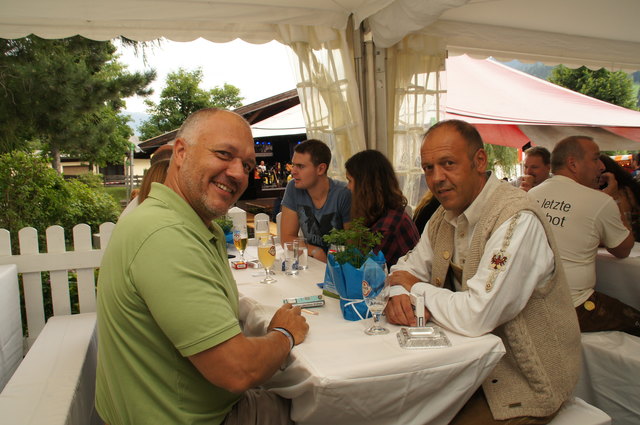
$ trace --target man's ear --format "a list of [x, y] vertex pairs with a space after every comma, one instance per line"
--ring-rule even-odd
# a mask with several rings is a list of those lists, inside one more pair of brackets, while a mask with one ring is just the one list
[[179, 138], [175, 140], [173, 148], [172, 160], [174, 160], [178, 166], [181, 166], [184, 161], [186, 155], [186, 151], [188, 147], [187, 143], [183, 138]]
[[326, 174], [328, 166], [326, 163], [322, 163], [317, 166], [317, 173], [318, 175], [322, 175]]
[[566, 169], [567, 169], [573, 173], [575, 174], [577, 170], [577, 161], [575, 157], [571, 156], [569, 156], [566, 161]]
[[487, 155], [486, 151], [483, 149], [478, 149], [474, 155], [474, 161], [475, 167], [478, 172], [484, 173], [487, 169], [488, 158]]

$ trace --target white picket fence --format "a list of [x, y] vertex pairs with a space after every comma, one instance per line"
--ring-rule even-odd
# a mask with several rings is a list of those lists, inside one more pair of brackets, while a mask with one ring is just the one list
[[46, 229], [47, 252], [39, 253], [37, 229], [29, 227], [21, 229], [18, 234], [20, 254], [11, 253], [10, 233], [5, 229], [0, 229], [0, 264], [16, 264], [18, 273], [22, 275], [22, 283], [24, 291], [28, 336], [27, 342], [30, 347], [45, 326], [42, 272], [50, 272], [51, 293], [54, 315], [71, 315], [71, 300], [69, 284], [69, 272], [77, 273], [79, 313], [96, 312], [96, 293], [95, 270], [99, 267], [104, 249], [107, 245], [114, 227], [114, 223], [103, 223], [99, 229], [99, 246], [94, 248], [90, 226], [86, 224], [78, 224], [73, 229], [73, 251], [66, 251], [64, 229], [60, 226], [52, 226]]

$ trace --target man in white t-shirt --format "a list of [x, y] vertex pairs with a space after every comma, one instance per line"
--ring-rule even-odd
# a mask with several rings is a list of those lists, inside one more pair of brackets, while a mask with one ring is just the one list
[[[619, 330], [640, 336], [640, 312], [615, 299], [594, 291], [596, 280], [596, 257], [598, 248], [602, 243], [610, 253], [619, 258], [628, 257], [634, 243], [633, 235], [622, 220], [620, 211], [610, 193], [614, 193], [617, 186], [616, 180], [611, 173], [603, 173], [605, 167], [599, 158], [600, 154], [599, 147], [591, 138], [583, 136], [571, 136], [560, 141], [553, 150], [551, 161], [553, 176], [528, 192], [538, 203], [552, 227], [558, 245], [582, 332], [612, 330]], [[598, 190], [603, 181], [607, 186], [602, 190]]]

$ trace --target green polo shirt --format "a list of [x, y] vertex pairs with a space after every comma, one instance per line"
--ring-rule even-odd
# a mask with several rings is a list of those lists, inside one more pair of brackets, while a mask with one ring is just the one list
[[179, 424], [220, 424], [239, 396], [210, 384], [186, 357], [203, 351], [229, 339], [241, 332], [238, 319], [238, 292], [228, 264], [224, 234], [217, 225], [207, 228], [192, 208], [172, 190], [155, 182], [148, 198], [130, 214], [122, 218], [115, 227], [101, 264], [98, 286], [98, 357], [96, 391], [96, 407], [101, 417], [110, 425]]

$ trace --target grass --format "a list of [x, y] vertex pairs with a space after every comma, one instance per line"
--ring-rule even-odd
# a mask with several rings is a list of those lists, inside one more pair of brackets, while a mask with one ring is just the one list
[[115, 199], [119, 203], [123, 200], [127, 200], [128, 202], [127, 193], [127, 188], [122, 186], [123, 187], [115, 187], [111, 186], [113, 187], [106, 187], [105, 186], [104, 191]]

